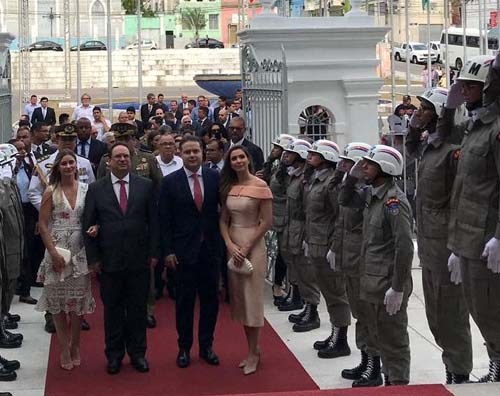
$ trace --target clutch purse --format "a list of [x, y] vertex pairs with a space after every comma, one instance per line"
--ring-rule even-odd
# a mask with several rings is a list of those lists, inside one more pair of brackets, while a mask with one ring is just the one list
[[250, 275], [253, 271], [253, 267], [250, 261], [246, 258], [241, 266], [236, 266], [232, 257], [228, 262], [227, 265], [230, 270], [243, 275]]
[[71, 269], [70, 265], [71, 261], [71, 254], [70, 250], [56, 246], [55, 248], [58, 253], [62, 256], [65, 262], [65, 266], [63, 270], [60, 274], [60, 279], [59, 279], [61, 282], [71, 275]]

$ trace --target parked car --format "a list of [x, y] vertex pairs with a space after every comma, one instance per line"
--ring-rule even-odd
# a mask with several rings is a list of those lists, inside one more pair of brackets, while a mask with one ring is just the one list
[[[80, 46], [80, 51], [92, 51], [103, 50], [107, 50], [106, 46], [103, 42], [95, 40], [91, 40], [83, 43]], [[77, 51], [77, 46], [73, 46], [69, 49], [72, 51]]]
[[[407, 46], [408, 44], [409, 58], [412, 63], [426, 63], [428, 58], [429, 51], [427, 45], [422, 43], [414, 42], [407, 43], [409, 44], [404, 43], [400, 46], [394, 46], [393, 49], [394, 59], [398, 61], [406, 61], [406, 56]], [[436, 62], [438, 54], [432, 49], [430, 53], [432, 62]]]
[[215, 39], [209, 38], [199, 38], [190, 43], [185, 46], [186, 49], [193, 48], [224, 48], [224, 44], [220, 41]]
[[33, 43], [27, 47], [28, 51], [63, 51], [63, 49], [61, 45], [55, 42], [49, 41], [38, 41]]
[[436, 62], [440, 62], [441, 60], [441, 51], [440, 42], [438, 41], [431, 41], [430, 44], [431, 51], [433, 51], [437, 54], [437, 58]]
[[[141, 40], [141, 48], [144, 49], [153, 50], [158, 48], [156, 43], [154, 40], [146, 39], [145, 40]], [[137, 49], [139, 45], [137, 40], [134, 42], [124, 47], [126, 49]]]

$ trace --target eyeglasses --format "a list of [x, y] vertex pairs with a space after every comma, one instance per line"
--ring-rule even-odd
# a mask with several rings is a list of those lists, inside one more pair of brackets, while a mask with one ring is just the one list
[[92, 98], [88, 97], [82, 97], [82, 100], [89, 100]]
[[246, 129], [243, 127], [229, 127], [229, 130], [236, 131], [241, 131]]

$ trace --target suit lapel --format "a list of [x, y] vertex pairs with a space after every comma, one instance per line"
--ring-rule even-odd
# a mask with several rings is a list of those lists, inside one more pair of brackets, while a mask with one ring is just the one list
[[181, 179], [180, 185], [188, 202], [190, 202], [193, 209], [198, 213], [200, 213], [199, 212], [194, 202], [194, 199], [192, 194], [191, 191], [189, 183], [188, 178], [184, 170], [184, 168], [181, 168], [180, 172], [179, 170], [179, 175], [182, 180]]
[[[112, 180], [110, 175], [108, 175], [107, 178], [107, 182], [105, 183], [105, 187], [107, 195], [111, 197], [111, 200], [114, 208], [117, 210], [119, 214], [123, 215], [118, 199], [114, 191]], [[130, 187], [129, 189], [129, 195], [130, 193]]]

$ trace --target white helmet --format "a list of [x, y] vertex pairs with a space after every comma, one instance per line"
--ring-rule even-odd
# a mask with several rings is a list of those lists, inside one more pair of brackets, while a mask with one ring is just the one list
[[469, 59], [467, 61], [462, 68], [458, 77], [457, 76], [457, 81], [473, 81], [485, 83], [487, 75], [495, 57], [490, 55], [479, 55], [481, 56], [476, 56]]
[[317, 153], [323, 156], [324, 160], [334, 163], [340, 162], [340, 151], [338, 145], [334, 142], [326, 139], [322, 139], [314, 142], [311, 149], [308, 150], [308, 152]]
[[422, 102], [430, 103], [434, 108], [436, 114], [440, 115], [443, 107], [445, 106], [448, 94], [448, 90], [443, 88], [436, 87], [427, 90], [420, 96], [416, 97]]
[[403, 168], [403, 158], [400, 152], [394, 148], [389, 146], [383, 145], [376, 145], [372, 146], [368, 155], [363, 157], [365, 159], [372, 162], [378, 164], [383, 172], [392, 176], [398, 176], [402, 174]]
[[357, 142], [351, 142], [345, 146], [342, 156], [341, 154], [339, 158], [351, 160], [356, 162], [364, 156], [367, 155], [371, 148], [371, 145], [365, 143]]
[[282, 148], [282, 149], [286, 149], [290, 143], [294, 141], [296, 139], [292, 136], [287, 134], [281, 134], [271, 143], [278, 146]]
[[0, 144], [0, 152], [3, 152], [6, 156], [7, 158], [5, 163], [10, 162], [15, 160], [17, 155], [18, 155], [18, 151], [16, 147], [15, 146], [11, 144], [6, 143], [4, 144]]
[[312, 147], [311, 143], [306, 140], [302, 139], [296, 139], [292, 141], [291, 141], [287, 147], [286, 146], [285, 151], [293, 152], [298, 154], [303, 160], [307, 159], [308, 150]]

